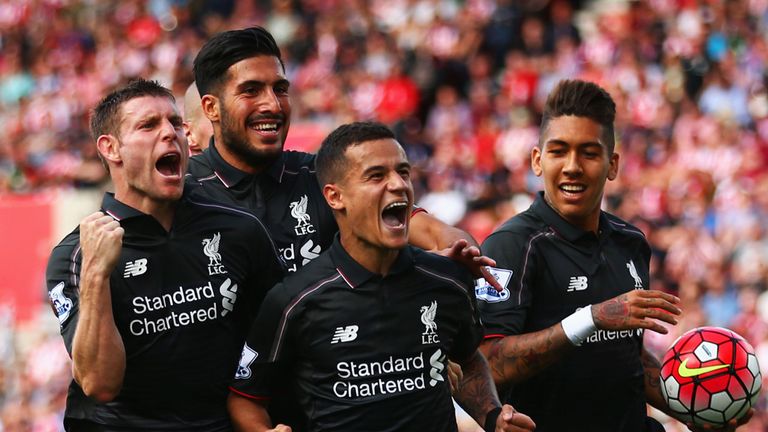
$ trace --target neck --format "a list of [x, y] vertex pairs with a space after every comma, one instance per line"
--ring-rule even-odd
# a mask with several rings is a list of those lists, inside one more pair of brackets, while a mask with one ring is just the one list
[[148, 197], [144, 197], [140, 199], [132, 199], [116, 192], [115, 199], [144, 213], [151, 216], [159, 222], [166, 231], [170, 231], [175, 213], [177, 201], [161, 201], [152, 199]]
[[563, 219], [572, 225], [577, 227], [585, 231], [589, 231], [598, 234], [599, 228], [600, 209], [599, 208], [591, 214], [583, 218], [578, 218], [568, 217], [565, 215], [553, 204], [545, 193], [544, 196], [546, 203]]
[[215, 135], [214, 142], [215, 148], [224, 160], [226, 162], [233, 167], [241, 171], [251, 174], [258, 174], [263, 171], [265, 167], [260, 165], [259, 166], [255, 166], [248, 163], [236, 153], [232, 151], [229, 147], [223, 144], [224, 141], [221, 135]]
[[348, 234], [342, 233], [340, 236], [341, 243], [347, 253], [359, 264], [372, 273], [386, 276], [390, 271], [399, 254], [400, 249], [389, 249], [376, 246], [369, 243], [353, 234]]

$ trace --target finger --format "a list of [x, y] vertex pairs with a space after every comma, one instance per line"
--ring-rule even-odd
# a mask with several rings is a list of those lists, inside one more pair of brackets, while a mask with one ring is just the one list
[[505, 427], [504, 430], [508, 430], [515, 431], [519, 430], [524, 431], [532, 430], [535, 428], [535, 424], [531, 418], [524, 414], [516, 411], [511, 405], [506, 404], [502, 407], [502, 411], [499, 416], [505, 425], [512, 426], [512, 428]]
[[462, 249], [462, 256], [473, 257], [479, 257], [481, 254], [479, 248], [475, 246], [467, 246]]
[[636, 327], [642, 328], [653, 331], [660, 334], [666, 334], [669, 332], [668, 329], [657, 322], [650, 319], [642, 319]]
[[487, 266], [480, 266], [480, 272], [483, 278], [498, 292], [502, 292], [503, 288], [496, 279], [490, 271]]
[[739, 419], [738, 420], [737, 425], [742, 425], [747, 423], [753, 416], [755, 412], [755, 408], [750, 408], [750, 410], [743, 416]]
[[656, 290], [635, 290], [631, 293], [639, 297], [646, 298], [659, 298], [665, 300], [670, 303], [676, 304], [680, 304], [680, 299], [677, 297], [671, 294]]
[[672, 314], [676, 315], [680, 315], [682, 311], [677, 305], [662, 298], [654, 297], [644, 297], [638, 296], [638, 298], [631, 299], [631, 305], [644, 309], [662, 309]]
[[496, 261], [489, 257], [482, 255], [473, 258], [474, 263], [478, 265], [495, 267], [496, 265]]
[[468, 243], [465, 239], [460, 239], [453, 242], [450, 247], [453, 251], [458, 252], [467, 247]]
[[665, 311], [658, 309], [643, 309], [640, 316], [641, 319], [650, 318], [666, 322], [672, 325], [677, 325], [678, 322], [676, 316]]

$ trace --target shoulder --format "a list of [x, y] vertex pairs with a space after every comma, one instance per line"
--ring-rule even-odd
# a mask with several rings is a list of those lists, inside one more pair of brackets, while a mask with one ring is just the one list
[[489, 245], [502, 241], [526, 242], [537, 236], [549, 230], [549, 226], [532, 211], [527, 210], [510, 218], [490, 234], [483, 243], [483, 248]]
[[196, 155], [190, 158], [188, 166], [187, 179], [192, 179], [197, 181], [206, 177], [213, 176], [214, 174], [213, 168], [211, 166], [208, 159], [205, 154], [199, 154], [201, 155]]
[[304, 152], [287, 150], [283, 152], [282, 158], [283, 158], [285, 172], [289, 174], [309, 173], [314, 174], [315, 172], [315, 163], [316, 155]]
[[225, 215], [236, 219], [257, 220], [257, 218], [251, 211], [244, 207], [232, 203], [217, 199], [207, 194], [205, 189], [198, 185], [187, 185], [188, 190], [185, 193], [183, 199], [192, 209], [197, 209], [207, 213]]
[[467, 268], [458, 264], [450, 258], [409, 246], [413, 252], [415, 270], [431, 278], [441, 279], [446, 282], [460, 287], [464, 289], [469, 289], [473, 284], [474, 278]]
[[79, 249], [80, 240], [79, 235], [79, 227], [77, 227], [71, 232], [54, 247], [50, 255], [50, 262], [59, 259], [69, 259], [76, 254]]
[[260, 219], [251, 211], [234, 203], [212, 197], [200, 185], [192, 185], [184, 195], [183, 200], [189, 210], [187, 218], [188, 223], [197, 225], [202, 224], [211, 228], [216, 227], [228, 228], [239, 232], [246, 238], [249, 234], [268, 235], [268, 231]]
[[603, 212], [609, 224], [611, 225], [612, 229], [622, 235], [626, 235], [632, 237], [634, 237], [645, 242], [647, 241], [646, 237], [644, 233], [641, 229], [618, 217], [612, 214], [605, 212]]
[[275, 289], [271, 290], [269, 294], [274, 297], [282, 299], [282, 303], [300, 303], [322, 293], [329, 288], [344, 283], [342, 276], [335, 268], [327, 252], [323, 252], [316, 258], [295, 272], [289, 273]]
[[79, 227], [77, 227], [52, 249], [47, 265], [46, 272], [48, 278], [63, 278], [74, 271], [75, 267], [72, 265], [80, 259], [79, 255], [80, 249]]

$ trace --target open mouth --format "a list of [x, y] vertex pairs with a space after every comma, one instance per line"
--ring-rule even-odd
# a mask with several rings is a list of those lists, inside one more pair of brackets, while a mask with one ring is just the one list
[[269, 136], [276, 135], [279, 131], [282, 125], [282, 122], [278, 120], [263, 120], [256, 122], [249, 122], [249, 128], [255, 131], [260, 134]]
[[177, 153], [169, 153], [164, 155], [157, 161], [155, 166], [158, 171], [164, 176], [169, 177], [176, 177], [180, 176], [181, 170], [181, 156]]
[[385, 225], [394, 228], [400, 228], [404, 226], [406, 221], [408, 203], [405, 201], [399, 201], [388, 204], [382, 211], [382, 219]]
[[584, 192], [586, 190], [586, 186], [585, 185], [563, 184], [564, 185], [560, 185], [559, 189], [563, 191], [563, 192], [575, 194]]

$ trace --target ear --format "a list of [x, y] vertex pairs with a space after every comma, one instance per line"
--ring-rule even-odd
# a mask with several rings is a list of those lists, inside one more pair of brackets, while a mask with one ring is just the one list
[[537, 177], [542, 175], [543, 171], [541, 165], [541, 154], [542, 154], [541, 150], [538, 146], [534, 146], [531, 152], [531, 166], [532, 170]]
[[182, 124], [182, 128], [184, 132], [184, 134], [187, 139], [188, 145], [192, 146], [196, 144], [195, 139], [190, 126], [190, 122], [184, 121]]
[[610, 157], [608, 174], [607, 175], [607, 179], [611, 181], [615, 179], [618, 175], [619, 163], [620, 157], [618, 153], [614, 152]]
[[119, 141], [114, 135], [102, 135], [98, 137], [96, 144], [98, 151], [105, 160], [110, 163], [117, 164], [121, 163], [122, 159], [119, 150]]
[[345, 208], [342, 197], [342, 192], [337, 184], [327, 184], [322, 187], [322, 192], [329, 206], [334, 210], [340, 211]]
[[220, 102], [218, 98], [210, 94], [205, 94], [207, 95], [202, 96], [201, 101], [202, 110], [206, 117], [212, 122], [216, 122], [220, 121]]

